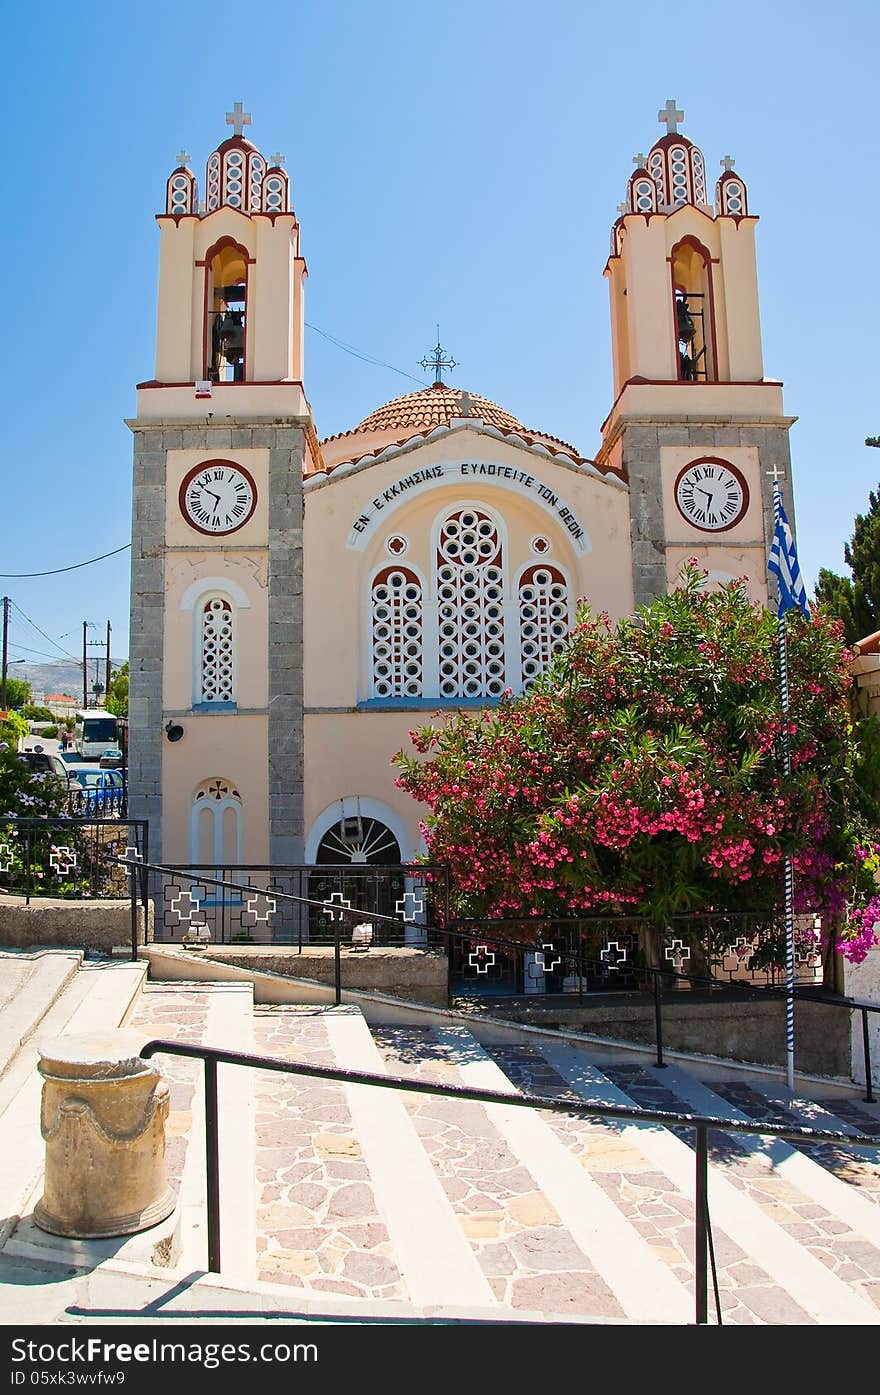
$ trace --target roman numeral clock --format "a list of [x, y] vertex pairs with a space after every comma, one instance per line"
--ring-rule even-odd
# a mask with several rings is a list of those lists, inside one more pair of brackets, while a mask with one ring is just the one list
[[674, 485], [675, 503], [683, 518], [694, 527], [702, 531], [721, 532], [730, 529], [742, 520], [748, 508], [749, 494], [747, 482], [739, 470], [728, 462], [715, 458], [704, 458], [691, 463], [679, 472]]
[[256, 506], [257, 492], [253, 478], [243, 466], [225, 460], [213, 460], [203, 463], [188, 472], [181, 484], [179, 494], [180, 509], [187, 522], [199, 532], [214, 536], [231, 534], [241, 528], [250, 518]]

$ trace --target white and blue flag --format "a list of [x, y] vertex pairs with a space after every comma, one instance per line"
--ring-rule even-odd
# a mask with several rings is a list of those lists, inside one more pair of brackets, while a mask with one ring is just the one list
[[792, 531], [784, 511], [777, 488], [775, 500], [775, 527], [768, 565], [768, 571], [777, 577], [779, 590], [778, 617], [782, 617], [786, 611], [797, 606], [807, 618], [809, 614], [806, 593], [798, 563]]

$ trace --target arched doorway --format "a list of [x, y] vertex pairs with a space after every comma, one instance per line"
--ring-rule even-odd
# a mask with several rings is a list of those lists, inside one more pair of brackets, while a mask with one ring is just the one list
[[[357, 917], [342, 913], [348, 909], [360, 911], [364, 920], [377, 915], [395, 916], [406, 889], [406, 879], [401, 862], [401, 849], [397, 837], [380, 818], [358, 812], [350, 814], [345, 813], [324, 832], [317, 847], [315, 863], [327, 871], [316, 871], [309, 874], [309, 900], [322, 903], [321, 907], [311, 906], [309, 912], [309, 941], [314, 942], [332, 942], [335, 937], [335, 922], [339, 920], [341, 940], [348, 943]], [[401, 937], [390, 927], [383, 933], [383, 924], [374, 922], [374, 941], [393, 942]]]

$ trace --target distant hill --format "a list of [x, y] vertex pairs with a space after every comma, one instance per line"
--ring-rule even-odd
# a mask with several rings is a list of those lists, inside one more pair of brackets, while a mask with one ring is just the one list
[[[56, 663], [17, 663], [9, 665], [7, 671], [9, 677], [25, 680], [30, 683], [35, 696], [53, 693], [65, 693], [75, 698], [78, 704], [82, 704], [83, 690], [82, 665], [72, 661], [60, 661]], [[91, 685], [95, 680], [95, 662], [89, 659], [89, 683], [91, 700]], [[101, 662], [98, 669], [99, 681], [104, 682], [104, 667]]]

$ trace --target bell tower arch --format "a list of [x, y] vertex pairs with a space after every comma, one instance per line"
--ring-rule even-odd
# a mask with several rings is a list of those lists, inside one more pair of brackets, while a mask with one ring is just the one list
[[[704, 153], [678, 129], [685, 115], [671, 99], [657, 115], [666, 130], [647, 155], [638, 154], [611, 235], [611, 253], [605, 270], [610, 296], [614, 401], [602, 428], [603, 442], [597, 459], [620, 470], [629, 482], [635, 601], [644, 604], [674, 585], [683, 559], [695, 555], [708, 570], [748, 575], [754, 599], [766, 599], [766, 557], [773, 526], [770, 473], [775, 465], [782, 477], [788, 515], [792, 517], [789, 429], [795, 419], [784, 414], [781, 382], [764, 375], [759, 311], [755, 238], [756, 217], [749, 213], [746, 185], [727, 155], [710, 204]], [[718, 460], [718, 476], [702, 480], [700, 460]], [[747, 490], [733, 488], [738, 476], [746, 480]], [[696, 488], [696, 506], [682, 489]], [[730, 485], [731, 497], [720, 498], [721, 485]]]
[[[237, 793], [237, 845], [246, 861], [298, 862], [303, 852], [302, 541], [302, 477], [319, 450], [303, 383], [303, 294], [306, 271], [283, 155], [266, 156], [243, 134], [252, 117], [237, 102], [226, 118], [233, 130], [207, 158], [203, 195], [184, 150], [165, 185], [165, 209], [158, 214], [159, 262], [155, 376], [137, 386], [137, 415], [128, 422], [134, 437], [130, 673], [130, 806], [134, 816], [150, 818], [152, 846], [167, 860], [190, 858], [192, 792], [216, 775], [218, 761]], [[194, 626], [188, 596], [205, 592], [214, 607]], [[208, 651], [214, 679], [203, 681]]]

